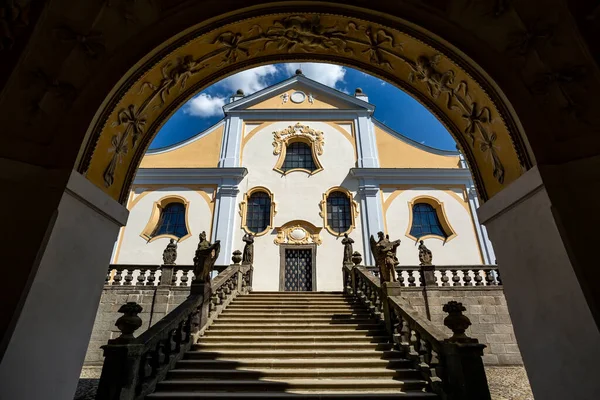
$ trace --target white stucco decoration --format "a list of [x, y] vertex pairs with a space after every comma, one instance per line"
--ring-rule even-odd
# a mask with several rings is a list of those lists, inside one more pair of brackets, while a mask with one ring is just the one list
[[296, 228], [290, 232], [290, 236], [294, 239], [297, 240], [301, 240], [306, 236], [306, 232], [302, 229]]
[[303, 92], [299, 91], [298, 91], [291, 93], [291, 101], [298, 104], [304, 102], [306, 96]]

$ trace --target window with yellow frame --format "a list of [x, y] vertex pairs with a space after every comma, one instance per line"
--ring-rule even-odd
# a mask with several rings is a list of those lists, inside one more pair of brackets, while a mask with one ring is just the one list
[[160, 238], [171, 238], [180, 242], [191, 236], [191, 231], [189, 227], [188, 214], [189, 202], [184, 198], [180, 196], [171, 195], [162, 198], [158, 201], [154, 202], [150, 218], [140, 236], [149, 242], [153, 241]]
[[318, 156], [322, 155], [324, 143], [323, 132], [315, 130], [307, 126], [298, 123], [282, 130], [273, 132], [274, 138], [273, 144], [274, 148], [273, 154], [279, 156], [275, 166], [274, 170], [284, 175], [296, 171], [300, 171], [305, 172], [311, 175], [318, 173], [323, 169]]
[[251, 189], [244, 195], [244, 199], [239, 205], [239, 211], [241, 218], [241, 226], [244, 231], [255, 236], [262, 236], [269, 232], [273, 227], [273, 220], [276, 213], [276, 205], [273, 193], [265, 187], [259, 186]]
[[451, 226], [446, 215], [443, 203], [431, 196], [419, 196], [408, 203], [409, 207], [409, 213], [410, 217], [406, 236], [416, 241], [431, 238], [436, 238], [448, 242], [458, 235]]
[[320, 214], [323, 219], [323, 224], [327, 231], [333, 235], [340, 236], [346, 233], [350, 233], [356, 226], [356, 218], [358, 215], [358, 204], [353, 200], [353, 196], [351, 192], [345, 188], [341, 187], [333, 187], [323, 194], [322, 200], [320, 204], [321, 210]]

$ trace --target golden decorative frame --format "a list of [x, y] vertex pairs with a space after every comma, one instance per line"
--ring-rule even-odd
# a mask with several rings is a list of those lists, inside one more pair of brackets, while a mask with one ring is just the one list
[[[320, 205], [321, 210], [319, 215], [323, 218], [323, 224], [326, 230], [331, 234], [335, 236], [341, 236], [348, 233], [352, 232], [356, 227], [356, 218], [359, 213], [359, 209], [358, 204], [353, 198], [353, 194], [347, 189], [343, 187], [337, 186], [329, 189], [322, 195], [322, 199]], [[329, 226], [327, 218], [327, 199], [330, 194], [337, 191], [342, 192], [347, 196], [350, 203], [351, 220], [351, 224], [349, 229], [345, 231], [340, 233], [336, 232]]]
[[[274, 148], [273, 155], [280, 155], [273, 169], [283, 175], [296, 171], [300, 171], [305, 172], [311, 176], [323, 170], [323, 167], [318, 157], [322, 155], [325, 142], [323, 136], [323, 132], [310, 128], [309, 126], [296, 123], [295, 125], [291, 125], [282, 130], [273, 132], [274, 139], [273, 144]], [[302, 168], [296, 168], [286, 171], [281, 170], [286, 157], [287, 146], [295, 142], [300, 142], [305, 143], [311, 147], [312, 157], [317, 168], [313, 171]]]
[[[322, 244], [322, 240], [320, 236], [321, 227], [317, 227], [307, 221], [301, 220], [292, 220], [280, 227], [276, 227], [277, 235], [273, 242], [278, 245], [285, 244], [291, 244], [300, 245], [313, 244], [320, 245]], [[296, 239], [291, 236], [292, 231], [297, 229], [300, 229], [305, 233], [303, 238], [299, 239]]]
[[[409, 218], [407, 230], [405, 236], [415, 241], [423, 240], [431, 238], [440, 239], [446, 243], [455, 238], [457, 234], [450, 224], [446, 214], [443, 202], [434, 197], [426, 195], [420, 195], [408, 202], [409, 212]], [[413, 221], [413, 205], [423, 203], [431, 205], [435, 210], [443, 230], [444, 230], [447, 235], [447, 239], [440, 236], [431, 234], [418, 238], [410, 234]]]
[[[191, 230], [189, 226], [189, 201], [183, 197], [178, 195], [168, 195], [154, 202], [152, 212], [148, 222], [143, 230], [140, 234], [140, 236], [149, 243], [161, 238], [172, 238], [179, 242], [181, 242], [192, 236]], [[184, 205], [185, 209], [185, 221], [186, 229], [188, 234], [180, 238], [174, 235], [168, 234], [163, 234], [152, 237], [151, 235], [158, 223], [160, 219], [161, 210], [171, 203], [179, 203]]]
[[[244, 195], [243, 201], [239, 203], [239, 214], [241, 218], [241, 227], [245, 232], [253, 235], [254, 236], [262, 236], [268, 233], [273, 227], [274, 216], [275, 216], [277, 212], [276, 207], [276, 203], [274, 200], [274, 194], [267, 188], [263, 186], [256, 186], [247, 191]], [[270, 220], [268, 225], [266, 229], [258, 233], [251, 231], [247, 226], [246, 222], [247, 212], [247, 208], [248, 200], [252, 194], [256, 193], [259, 192], [263, 192], [268, 194], [271, 200], [270, 216]]]

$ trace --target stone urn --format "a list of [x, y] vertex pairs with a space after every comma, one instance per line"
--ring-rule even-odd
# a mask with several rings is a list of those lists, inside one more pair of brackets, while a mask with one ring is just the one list
[[357, 251], [356, 251], [352, 254], [352, 258], [351, 259], [355, 266], [356, 265], [360, 265], [363, 260], [362, 255]]
[[240, 264], [242, 260], [242, 252], [239, 250], [235, 250], [233, 253], [232, 260], [234, 264]]
[[465, 333], [466, 329], [468, 329], [471, 324], [470, 319], [461, 313], [466, 310], [462, 303], [454, 301], [451, 301], [443, 306], [443, 311], [449, 314], [444, 320], [444, 325], [453, 331], [453, 336], [446, 340], [450, 342], [470, 342], [474, 339], [469, 338]]
[[135, 302], [128, 302], [119, 308], [118, 312], [125, 314], [117, 319], [115, 325], [121, 332], [121, 336], [115, 339], [114, 342], [123, 343], [131, 342], [134, 338], [133, 333], [142, 326], [142, 319], [138, 315], [143, 309], [140, 305]]

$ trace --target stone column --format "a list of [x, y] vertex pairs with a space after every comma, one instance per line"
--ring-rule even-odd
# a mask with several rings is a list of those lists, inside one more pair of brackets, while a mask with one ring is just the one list
[[367, 179], [362, 179], [359, 185], [360, 203], [360, 214], [362, 227], [363, 243], [364, 265], [376, 265], [370, 250], [369, 239], [372, 234], [377, 239], [377, 232], [384, 230], [383, 225], [383, 214], [380, 194], [380, 190], [378, 184]]
[[114, 242], [120, 229], [127, 221], [128, 211], [77, 172], [72, 172], [57, 209], [56, 219], [50, 233], [46, 247], [40, 255], [39, 267], [34, 277], [0, 367], [0, 398], [14, 400], [37, 399], [60, 400], [73, 398], [91, 334]]
[[[568, 255], [566, 243], [561, 236], [553, 211], [553, 205], [537, 168], [533, 168], [480, 207], [478, 211], [480, 220], [485, 224], [497, 255], [506, 298], [515, 333], [535, 397], [541, 399], [600, 399], [600, 382], [597, 378], [597, 363], [600, 358], [600, 334]], [[557, 382], [553, 386], [547, 382]]]
[[230, 264], [230, 259], [233, 249], [233, 244], [236, 238], [236, 231], [238, 231], [234, 225], [235, 218], [235, 214], [237, 210], [237, 195], [239, 192], [238, 185], [228, 182], [220, 185], [217, 191], [213, 221], [213, 229], [211, 241], [213, 243], [217, 240], [221, 240], [221, 248], [220, 253], [215, 265], [226, 265]]

